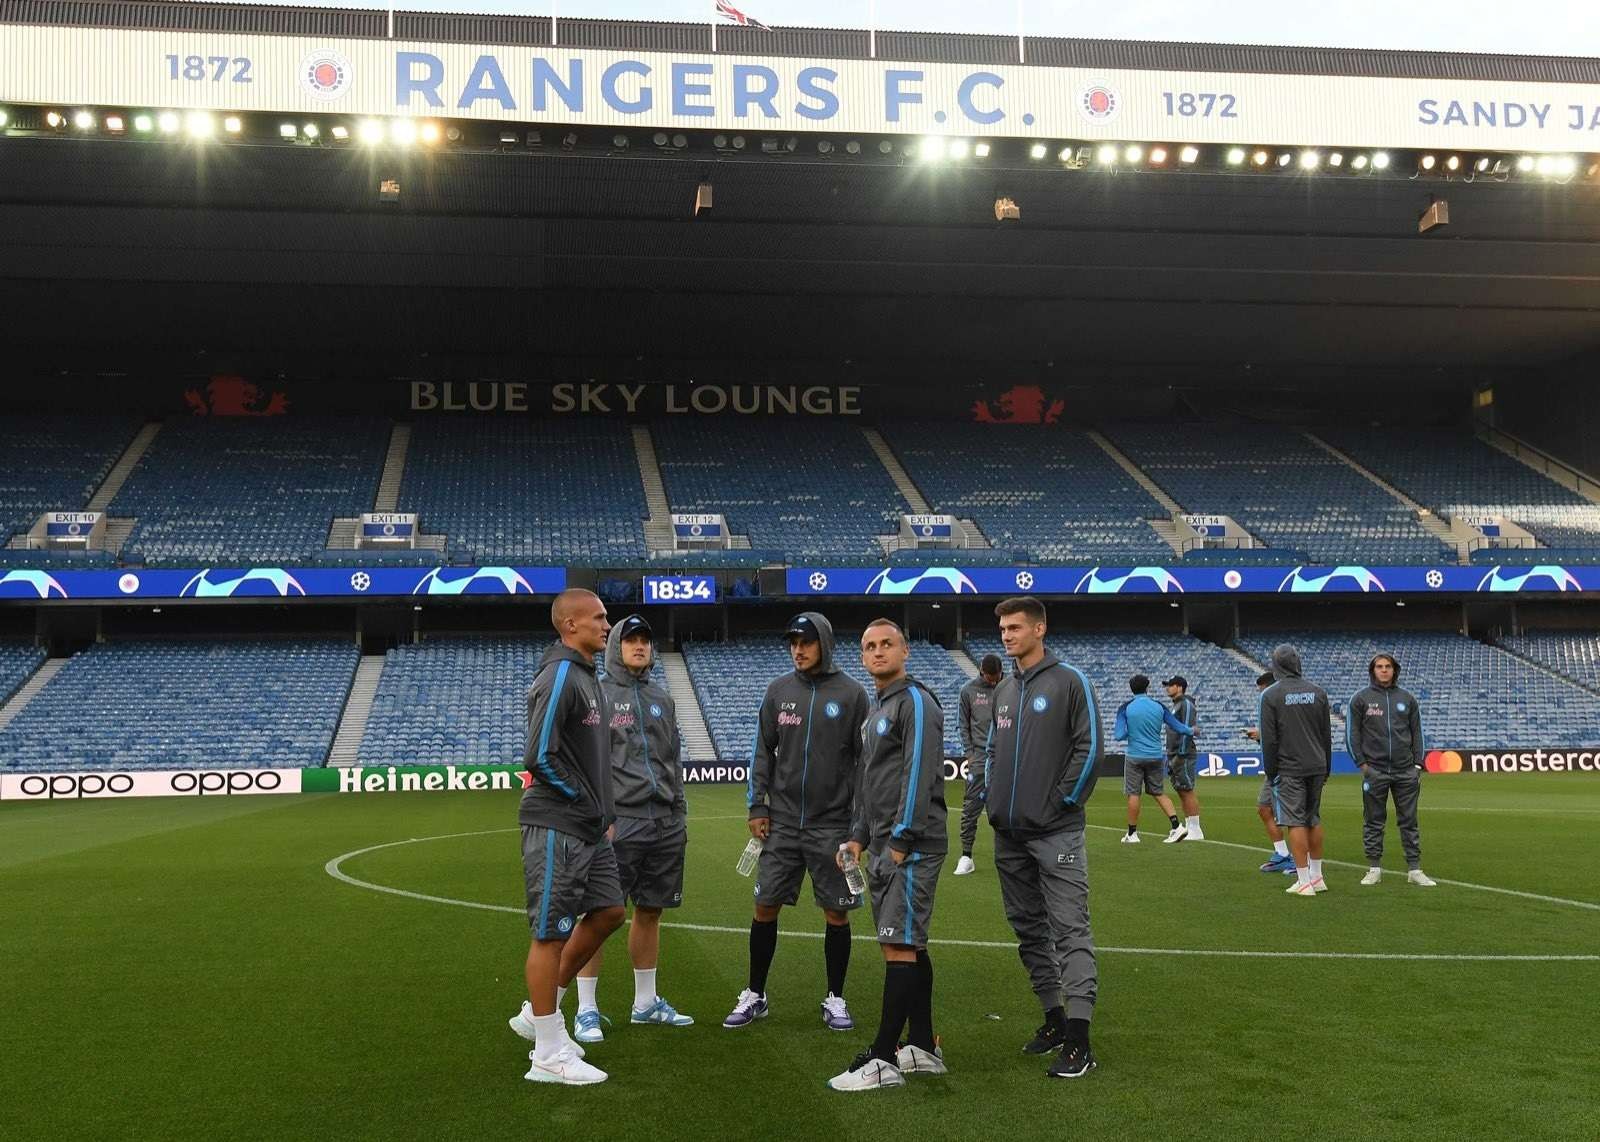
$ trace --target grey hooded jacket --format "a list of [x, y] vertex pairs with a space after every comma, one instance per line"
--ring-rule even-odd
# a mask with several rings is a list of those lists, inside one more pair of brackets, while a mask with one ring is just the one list
[[1000, 683], [993, 696], [994, 717], [985, 751], [988, 816], [994, 829], [1018, 840], [1084, 829], [1084, 806], [1094, 790], [1103, 744], [1097, 704], [1092, 685], [1081, 671], [1048, 653], [1026, 673], [1015, 672]]
[[1371, 685], [1358, 693], [1351, 700], [1346, 720], [1347, 747], [1357, 765], [1369, 765], [1385, 770], [1402, 772], [1422, 765], [1425, 751], [1419, 702], [1413, 694], [1399, 686], [1400, 663], [1392, 654], [1375, 655], [1369, 663], [1369, 679], [1378, 657], [1386, 657], [1395, 663], [1394, 682], [1388, 687], [1379, 686], [1373, 677]]
[[981, 756], [993, 717], [993, 695], [999, 684], [990, 687], [981, 674], [964, 685], [959, 695], [958, 722], [962, 746], [969, 758], [975, 758]]
[[681, 741], [674, 702], [666, 690], [651, 680], [649, 666], [636, 673], [622, 663], [621, 622], [611, 629], [605, 653], [605, 677], [601, 683], [609, 728], [611, 771], [616, 812], [619, 817], [647, 818], [681, 815], [685, 809], [681, 761]]
[[1271, 667], [1277, 681], [1260, 693], [1260, 730], [1264, 772], [1270, 779], [1282, 774], [1296, 776], [1327, 776], [1331, 770], [1332, 746], [1331, 711], [1326, 691], [1301, 677], [1301, 662], [1298, 652], [1292, 645], [1284, 644], [1273, 650]]
[[820, 613], [805, 613], [819, 632], [820, 660], [816, 669], [806, 675], [794, 670], [770, 682], [760, 708], [747, 790], [749, 818], [770, 818], [773, 823], [801, 827], [850, 824], [861, 748], [860, 730], [869, 710], [865, 689], [833, 664], [835, 642], [831, 624]]
[[521, 798], [518, 820], [521, 825], [546, 827], [596, 844], [615, 819], [608, 741], [601, 709], [602, 702], [593, 662], [559, 642], [545, 651], [528, 696], [528, 734], [524, 765], [532, 777]]
[[882, 843], [902, 853], [944, 853], [948, 847], [944, 790], [943, 710], [936, 696], [919, 680], [908, 676], [893, 683], [877, 695], [861, 729], [863, 751], [852, 838], [866, 847]]

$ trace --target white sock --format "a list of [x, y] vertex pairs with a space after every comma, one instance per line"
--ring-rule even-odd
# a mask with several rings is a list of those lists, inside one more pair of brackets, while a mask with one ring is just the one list
[[1276, 855], [1281, 856], [1288, 856], [1289, 852], [1286, 841], [1282, 840], [1273, 842], [1273, 850]]
[[1186, 826], [1191, 832], [1196, 831], [1200, 831], [1200, 820], [1199, 816], [1190, 816], [1186, 818]]
[[1311, 877], [1314, 880], [1322, 878], [1322, 859], [1312, 858], [1309, 861]]
[[644, 1011], [651, 1007], [657, 1000], [656, 983], [657, 969], [634, 969], [635, 993], [633, 1011]]
[[590, 977], [578, 976], [576, 982], [579, 997], [578, 1004], [578, 1012], [597, 1010], [596, 994], [598, 981], [598, 977]]
[[559, 1014], [562, 1010], [565, 995], [569, 989], [566, 987], [558, 987], [556, 991], [556, 1014]]
[[1298, 884], [1303, 885], [1309, 885], [1313, 879], [1309, 868], [1301, 866], [1296, 866], [1296, 871]]
[[545, 1016], [534, 1015], [533, 1020], [536, 1033], [534, 1056], [537, 1060], [546, 1062], [554, 1058], [565, 1046], [565, 1022], [559, 1011]]

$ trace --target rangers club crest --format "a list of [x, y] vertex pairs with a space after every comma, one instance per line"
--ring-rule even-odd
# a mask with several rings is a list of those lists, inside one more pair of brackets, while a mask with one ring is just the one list
[[1080, 108], [1084, 116], [1090, 121], [1101, 122], [1114, 118], [1119, 108], [1119, 98], [1115, 90], [1103, 84], [1093, 84], [1083, 90], [1080, 96]]
[[300, 76], [302, 87], [314, 98], [325, 101], [337, 100], [347, 92], [352, 79], [351, 63], [342, 54], [329, 50], [319, 50], [308, 55], [301, 63]]

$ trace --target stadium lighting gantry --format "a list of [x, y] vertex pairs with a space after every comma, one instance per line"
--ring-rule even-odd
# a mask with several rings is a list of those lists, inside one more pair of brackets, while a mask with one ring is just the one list
[[75, 128], [81, 131], [90, 131], [94, 129], [96, 125], [96, 121], [94, 115], [87, 111], [77, 111], [73, 117], [73, 124]]
[[215, 120], [208, 112], [190, 112], [186, 119], [185, 124], [187, 132], [191, 137], [198, 140], [207, 139], [213, 136], [215, 132]]
[[360, 124], [359, 135], [361, 141], [369, 145], [375, 145], [382, 142], [385, 136], [384, 127], [380, 121], [374, 120], [365, 120]]
[[1030, 157], [1035, 160], [1041, 160], [1045, 158], [1048, 152], [1046, 145], [1042, 143], [1035, 143], [1030, 146], [1029, 153]]

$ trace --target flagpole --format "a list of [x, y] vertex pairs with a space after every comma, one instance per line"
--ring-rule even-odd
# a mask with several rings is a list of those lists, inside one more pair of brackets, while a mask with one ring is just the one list
[[1024, 0], [1017, 0], [1017, 24], [1019, 59], [1019, 63], [1026, 64], [1026, 59], [1024, 29]]
[[710, 20], [711, 42], [711, 51], [714, 55], [717, 50], [717, 24], [718, 12], [716, 6], [715, 0], [711, 0], [713, 7], [712, 15]]
[[869, 58], [876, 58], [875, 36], [876, 32], [876, 0], [869, 0]]
[[551, 25], [551, 38], [550, 43], [552, 47], [558, 46], [558, 4], [557, 0], [552, 0]]

